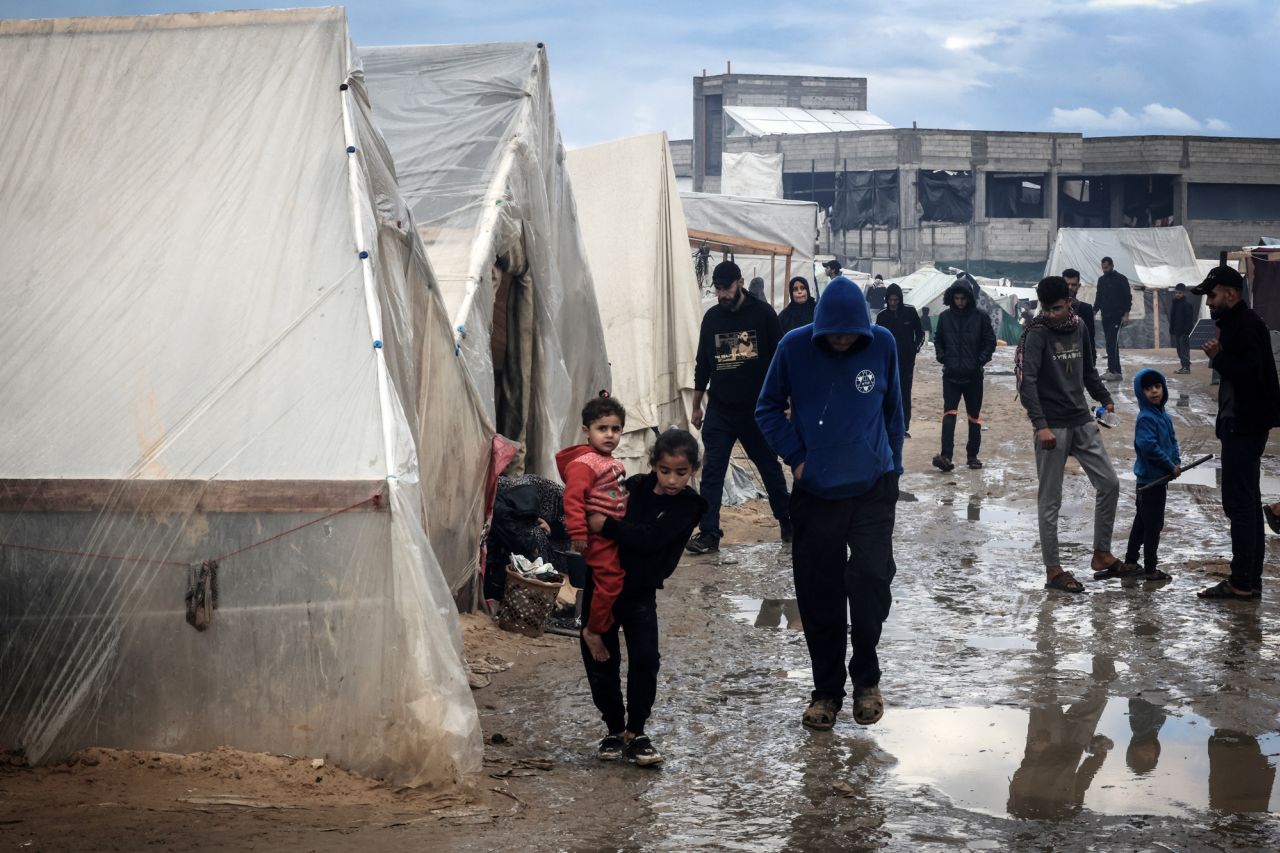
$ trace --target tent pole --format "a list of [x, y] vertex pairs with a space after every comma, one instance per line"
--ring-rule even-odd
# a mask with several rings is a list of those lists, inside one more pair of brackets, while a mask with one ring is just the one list
[[792, 277], [792, 256], [787, 254], [785, 262], [785, 277], [787, 281], [786, 292], [784, 299], [784, 307], [790, 304], [791, 300], [791, 288], [790, 281]]
[[770, 275], [770, 288], [769, 297], [771, 306], [774, 304], [776, 296], [776, 254], [771, 254]]

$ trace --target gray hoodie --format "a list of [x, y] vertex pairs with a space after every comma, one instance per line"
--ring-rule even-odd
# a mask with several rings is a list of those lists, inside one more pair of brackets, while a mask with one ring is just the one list
[[1090, 344], [1084, 325], [1080, 323], [1070, 332], [1058, 332], [1043, 326], [1028, 329], [1024, 347], [1023, 378], [1018, 390], [1020, 399], [1034, 428], [1065, 428], [1082, 426], [1090, 422], [1093, 416], [1085, 397], [1086, 388], [1094, 399], [1104, 405], [1112, 403], [1112, 398], [1096, 371], [1093, 348]]

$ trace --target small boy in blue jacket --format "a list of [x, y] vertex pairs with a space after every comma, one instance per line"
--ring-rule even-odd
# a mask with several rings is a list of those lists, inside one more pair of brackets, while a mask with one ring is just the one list
[[[1135, 425], [1134, 447], [1136, 452], [1134, 471], [1139, 489], [1136, 495], [1136, 509], [1123, 566], [1110, 577], [1139, 577], [1146, 580], [1167, 580], [1171, 577], [1157, 567], [1157, 552], [1160, 534], [1163, 528], [1168, 484], [1148, 485], [1169, 475], [1176, 479], [1181, 473], [1180, 450], [1172, 420], [1165, 409], [1168, 398], [1166, 378], [1158, 371], [1149, 368], [1141, 371], [1134, 377], [1134, 390], [1140, 409]], [[1144, 551], [1144, 565], [1138, 566], [1139, 547]]]

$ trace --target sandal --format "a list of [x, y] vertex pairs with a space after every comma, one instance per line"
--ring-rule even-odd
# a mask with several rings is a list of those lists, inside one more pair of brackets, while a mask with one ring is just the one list
[[882, 718], [884, 713], [884, 702], [880, 691], [877, 686], [869, 688], [858, 688], [854, 690], [854, 702], [853, 715], [855, 722], [865, 726], [874, 724]]
[[1253, 600], [1252, 592], [1238, 592], [1232, 588], [1228, 581], [1224, 580], [1213, 586], [1197, 592], [1197, 597], [1203, 599], [1230, 600], [1248, 601]]
[[828, 731], [833, 728], [840, 706], [834, 699], [814, 699], [804, 711], [802, 718], [802, 723], [805, 727], [818, 731]]
[[1045, 588], [1049, 590], [1057, 590], [1072, 593], [1084, 593], [1084, 587], [1082, 583], [1075, 578], [1071, 572], [1062, 570], [1046, 582]]
[[1119, 579], [1133, 577], [1143, 574], [1144, 570], [1137, 563], [1122, 563], [1119, 559], [1107, 566], [1093, 573], [1093, 580]]

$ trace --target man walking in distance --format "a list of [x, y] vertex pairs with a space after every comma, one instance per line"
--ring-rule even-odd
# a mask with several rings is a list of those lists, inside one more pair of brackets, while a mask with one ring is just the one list
[[1085, 390], [1109, 411], [1115, 411], [1112, 398], [1096, 372], [1093, 353], [1082, 324], [1072, 311], [1068, 286], [1063, 277], [1049, 276], [1036, 285], [1041, 312], [1024, 328], [1015, 356], [1015, 378], [1018, 395], [1034, 429], [1035, 455], [1039, 483], [1038, 506], [1040, 543], [1046, 571], [1046, 588], [1075, 593], [1083, 592], [1083, 586], [1061, 563], [1058, 546], [1058, 516], [1062, 498], [1063, 473], [1068, 456], [1074, 456], [1096, 490], [1092, 568], [1096, 575], [1115, 577], [1123, 565], [1110, 551], [1120, 487], [1090, 407], [1085, 398]]
[[892, 601], [890, 586], [896, 571], [892, 547], [904, 431], [897, 370], [897, 345], [889, 331], [872, 325], [864, 295], [855, 283], [842, 276], [830, 282], [817, 306], [814, 323], [786, 335], [771, 364], [755, 415], [770, 444], [793, 470], [795, 538], [792, 555], [797, 601], [813, 671], [814, 689], [801, 723], [815, 730], [831, 729], [845, 697], [846, 652], [851, 638], [854, 651], [846, 669], [853, 686], [854, 721], [867, 726], [880, 720], [885, 708], [878, 685], [882, 673], [876, 650]]
[[[791, 542], [792, 534], [787, 487], [780, 463], [761, 433], [754, 416], [755, 405], [768, 368], [781, 337], [778, 317], [770, 306], [749, 294], [744, 286], [738, 264], [726, 260], [715, 267], [712, 277], [718, 303], [704, 314], [696, 357], [692, 424], [701, 431], [706, 452], [699, 492], [709, 505], [696, 533], [686, 546], [691, 553], [704, 554], [718, 550], [723, 533], [719, 525], [723, 486], [734, 444], [739, 441], [763, 479], [773, 514], [779, 521], [782, 542]], [[703, 405], [704, 395], [710, 398], [704, 418]]]
[[1245, 600], [1261, 598], [1262, 572], [1265, 549], [1260, 484], [1260, 462], [1271, 428], [1280, 426], [1280, 390], [1267, 327], [1262, 318], [1243, 301], [1243, 277], [1231, 267], [1218, 266], [1191, 292], [1207, 296], [1209, 308], [1219, 330], [1218, 337], [1203, 344], [1212, 368], [1221, 375], [1215, 431], [1221, 443], [1222, 504], [1229, 521], [1232, 553], [1230, 578], [1198, 593], [1200, 599]]
[[1196, 311], [1191, 301], [1186, 298], [1186, 285], [1180, 282], [1175, 286], [1169, 312], [1169, 331], [1179, 358], [1180, 366], [1175, 372], [1179, 374], [1190, 374], [1190, 336], [1196, 324]]
[[898, 284], [890, 283], [885, 292], [885, 307], [876, 317], [876, 325], [886, 328], [892, 333], [897, 344], [898, 362], [898, 371], [904, 418], [904, 437], [910, 437], [911, 407], [911, 397], [916, 356], [925, 341], [924, 328], [914, 306], [904, 304], [902, 290]]
[[1077, 270], [1070, 268], [1063, 271], [1062, 276], [1068, 285], [1073, 311], [1080, 320], [1088, 336], [1089, 347], [1094, 350], [1096, 357], [1096, 334], [1095, 309], [1092, 304], [1079, 300], [1077, 296], [1081, 285], [1080, 274]]
[[935, 354], [937, 361], [943, 365], [943, 399], [944, 411], [941, 439], [941, 452], [932, 461], [933, 465], [945, 473], [955, 468], [952, 462], [958, 407], [963, 398], [969, 427], [966, 448], [968, 468], [979, 469], [983, 467], [980, 456], [984, 367], [991, 359], [997, 343], [989, 317], [976, 307], [973, 291], [965, 281], [957, 280], [944, 292], [943, 303], [949, 307], [939, 316], [935, 333]]
[[1097, 283], [1095, 301], [1095, 307], [1101, 315], [1107, 355], [1107, 371], [1101, 378], [1106, 381], [1119, 381], [1122, 377], [1118, 338], [1120, 328], [1128, 322], [1132, 301], [1132, 294], [1128, 278], [1116, 271], [1111, 257], [1104, 257], [1101, 261], [1102, 274]]

